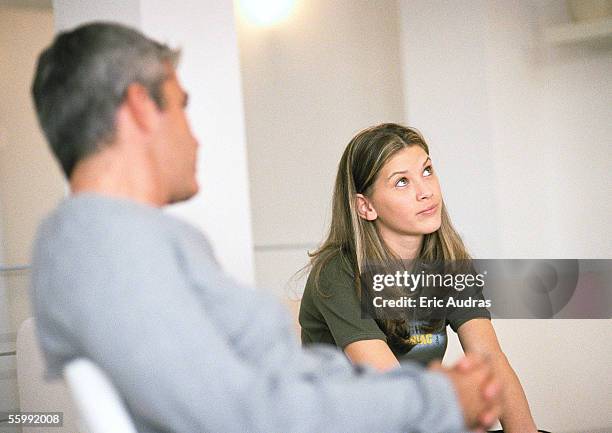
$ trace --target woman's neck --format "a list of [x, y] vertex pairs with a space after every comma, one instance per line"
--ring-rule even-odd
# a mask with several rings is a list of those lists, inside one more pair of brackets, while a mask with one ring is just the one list
[[381, 232], [380, 235], [389, 249], [403, 260], [411, 260], [416, 258], [420, 252], [424, 236], [422, 235], [398, 235], [397, 233]]

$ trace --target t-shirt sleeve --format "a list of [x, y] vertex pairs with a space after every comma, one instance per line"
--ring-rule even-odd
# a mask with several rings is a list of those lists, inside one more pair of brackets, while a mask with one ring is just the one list
[[[458, 305], [456, 306], [449, 306], [447, 310], [447, 322], [456, 333], [460, 327], [460, 326], [472, 319], [479, 318], [483, 318], [492, 319], [489, 311], [486, 307], [478, 305], [480, 301], [485, 301], [481, 288], [473, 286], [460, 291], [451, 289], [449, 295], [452, 296]], [[465, 302], [473, 302], [475, 305], [465, 306]]]
[[332, 335], [337, 346], [343, 349], [351, 343], [362, 340], [379, 339], [386, 342], [386, 337], [373, 318], [362, 318], [360, 301], [357, 294], [353, 278], [345, 268], [340, 265], [340, 260], [336, 258], [325, 267], [321, 273], [319, 290], [314, 289], [313, 300], [315, 306], [321, 313]]

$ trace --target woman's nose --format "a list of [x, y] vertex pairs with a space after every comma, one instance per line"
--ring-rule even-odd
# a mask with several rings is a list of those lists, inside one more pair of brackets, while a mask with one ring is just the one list
[[418, 186], [417, 193], [417, 200], [419, 201], [430, 198], [433, 194], [432, 190], [425, 185], [422, 184]]

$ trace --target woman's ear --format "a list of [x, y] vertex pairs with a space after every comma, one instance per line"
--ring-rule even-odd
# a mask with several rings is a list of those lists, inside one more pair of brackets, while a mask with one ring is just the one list
[[362, 194], [356, 194], [355, 202], [355, 206], [358, 214], [360, 218], [370, 221], [374, 221], [377, 217], [377, 213], [369, 199]]

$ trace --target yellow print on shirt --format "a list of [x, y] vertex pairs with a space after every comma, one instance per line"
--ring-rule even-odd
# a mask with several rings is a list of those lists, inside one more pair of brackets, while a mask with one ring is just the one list
[[415, 345], [420, 344], [432, 344], [432, 334], [418, 334], [414, 335], [409, 336], [409, 344]]

